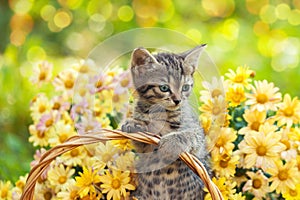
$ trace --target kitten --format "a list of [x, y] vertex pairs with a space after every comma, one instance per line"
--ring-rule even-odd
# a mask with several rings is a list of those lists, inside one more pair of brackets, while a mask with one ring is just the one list
[[202, 45], [181, 54], [163, 53], [159, 53], [155, 55], [150, 54], [145, 48], [139, 48], [135, 49], [132, 55], [131, 66], [131, 73], [134, 85], [137, 93], [136, 102], [132, 118], [127, 119], [122, 126], [122, 131], [130, 133], [140, 131], [147, 131], [162, 136], [159, 145], [150, 145], [134, 142], [137, 152], [142, 153], [136, 164], [137, 172], [145, 172], [138, 174], [138, 185], [136, 190], [133, 195], [140, 200], [164, 200], [189, 199], [204, 199], [203, 184], [198, 176], [182, 161], [178, 158], [179, 154], [185, 151], [189, 152], [196, 156], [206, 167], [209, 171], [209, 156], [206, 149], [204, 132], [200, 125], [198, 118], [193, 112], [189, 104], [188, 99], [192, 91], [193, 85], [193, 74], [198, 64], [199, 57], [205, 45]]

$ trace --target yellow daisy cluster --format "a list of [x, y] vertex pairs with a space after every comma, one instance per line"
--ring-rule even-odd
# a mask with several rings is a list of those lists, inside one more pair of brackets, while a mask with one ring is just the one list
[[[205, 81], [203, 84], [204, 90], [200, 91], [201, 111], [200, 118], [207, 136], [208, 148], [211, 153], [212, 161], [212, 167], [216, 176], [213, 180], [219, 187], [225, 199], [278, 199], [283, 198], [292, 200], [296, 199], [300, 199], [300, 150], [299, 146], [300, 142], [300, 102], [297, 97], [292, 98], [289, 94], [282, 95], [277, 87], [272, 83], [265, 80], [259, 81], [253, 80], [255, 73], [244, 65], [243, 67], [238, 67], [236, 71], [230, 70], [224, 77], [212, 79], [211, 83]], [[205, 199], [210, 198], [209, 193]]]
[[[30, 136], [29, 140], [37, 149], [31, 164], [32, 167], [38, 163], [41, 157], [47, 150], [64, 142], [73, 135], [96, 131], [102, 128], [117, 128], [118, 124], [121, 119], [122, 113], [127, 110], [129, 91], [132, 85], [129, 72], [117, 67], [112, 70], [103, 72], [92, 60], [81, 61], [71, 68], [64, 69], [53, 76], [53, 64], [45, 61], [36, 65], [31, 80], [33, 84], [39, 87], [43, 87], [52, 88], [51, 98], [44, 93], [37, 94], [32, 100], [30, 107], [30, 112], [33, 122], [29, 127]], [[132, 190], [135, 190], [135, 182], [133, 176], [133, 165], [135, 158], [133, 151], [133, 146], [131, 140], [116, 140], [97, 144], [82, 146], [74, 149], [56, 158], [42, 175], [37, 182], [34, 195], [35, 199], [74, 200], [110, 199], [115, 200], [127, 198]], [[0, 199], [7, 200], [19, 200], [23, 190], [27, 176], [20, 178], [14, 185], [10, 182], [0, 181]]]

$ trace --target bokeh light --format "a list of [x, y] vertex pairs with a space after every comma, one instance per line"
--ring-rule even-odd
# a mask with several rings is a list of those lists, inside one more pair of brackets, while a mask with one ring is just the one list
[[121, 21], [123, 21], [127, 22], [132, 20], [134, 15], [133, 9], [129, 6], [128, 6], [124, 5], [126, 6], [121, 6], [118, 10], [118, 16]]

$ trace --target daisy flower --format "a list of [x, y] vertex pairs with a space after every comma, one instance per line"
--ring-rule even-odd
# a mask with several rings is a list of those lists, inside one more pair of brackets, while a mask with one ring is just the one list
[[79, 189], [78, 193], [81, 198], [89, 194], [93, 194], [96, 193], [96, 189], [95, 189], [94, 185], [100, 182], [100, 176], [98, 175], [98, 171], [95, 170], [89, 167], [88, 168], [84, 167], [83, 168], [83, 172], [79, 172], [79, 176], [76, 176], [75, 179], [76, 180], [75, 187], [76, 185]]
[[231, 84], [238, 84], [247, 88], [249, 87], [249, 82], [251, 82], [251, 79], [249, 79], [253, 73], [253, 71], [248, 69], [250, 68], [245, 66], [243, 67], [238, 67], [235, 73], [233, 70], [229, 69], [229, 73], [227, 73], [224, 75], [228, 77], [227, 83], [228, 82], [229, 86]]
[[229, 106], [234, 107], [238, 106], [239, 105], [246, 100], [244, 89], [245, 88], [239, 85], [235, 85], [237, 86], [230, 86], [227, 91], [226, 94], [226, 100], [229, 101]]
[[100, 179], [101, 183], [100, 187], [103, 188], [102, 193], [107, 193], [107, 199], [109, 200], [111, 199], [116, 200], [121, 199], [121, 196], [126, 197], [127, 195], [126, 190], [135, 190], [135, 186], [130, 183], [130, 172], [126, 171], [122, 173], [120, 170], [112, 169], [112, 174], [108, 171], [106, 171], [105, 175], [101, 176]]
[[64, 101], [62, 96], [54, 96], [50, 101], [51, 107], [53, 111], [57, 111], [61, 113], [65, 111], [68, 111], [70, 108], [70, 103], [68, 101]]
[[3, 200], [1, 199], [6, 200], [6, 199], [8, 200], [12, 198], [12, 194], [11, 190], [13, 187], [10, 181], [4, 182], [0, 180], [0, 199]]
[[132, 79], [130, 74], [130, 70], [127, 70], [121, 73], [117, 76], [114, 77], [113, 82], [114, 83], [116, 84], [114, 88], [114, 93], [119, 95], [125, 93], [127, 93], [129, 89], [133, 87]]
[[217, 155], [224, 152], [230, 152], [234, 147], [234, 146], [233, 142], [236, 140], [237, 136], [236, 131], [231, 128], [221, 127], [222, 128], [218, 129], [215, 131], [212, 129], [209, 134], [209, 138], [211, 140], [209, 141], [207, 146], [208, 150], [212, 152], [212, 155]]
[[72, 180], [71, 178], [74, 173], [75, 173], [75, 169], [70, 169], [69, 167], [65, 167], [65, 166], [61, 164], [59, 165], [52, 166], [52, 167], [48, 172], [48, 179], [51, 185], [55, 186], [55, 192], [57, 192], [61, 190], [65, 190], [67, 186], [69, 181]]
[[77, 76], [77, 74], [79, 73], [72, 69], [66, 69], [58, 74], [53, 81], [53, 84], [56, 90], [58, 91], [62, 91], [63, 93], [63, 97], [67, 99], [71, 98], [73, 94], [73, 90]]
[[250, 105], [253, 110], [256, 109], [261, 112], [262, 111], [272, 110], [275, 111], [277, 110], [277, 103], [281, 101], [281, 93], [278, 92], [280, 88], [274, 87], [274, 83], [269, 83], [265, 80], [261, 81], [254, 81], [255, 88], [252, 84], [250, 86], [252, 93], [246, 94], [246, 96], [248, 99], [245, 103], [246, 105]]
[[57, 195], [58, 199], [63, 200], [78, 200], [79, 198], [79, 193], [78, 195], [79, 188], [74, 184], [76, 183], [74, 179], [69, 179], [71, 180], [66, 183], [66, 186], [64, 190], [58, 192]]
[[275, 119], [278, 120], [278, 126], [282, 126], [282, 125], [286, 124], [289, 129], [293, 124], [298, 124], [300, 121], [300, 102], [297, 97], [296, 97], [292, 99], [291, 98], [289, 94], [285, 94], [284, 97], [283, 102], [278, 104], [279, 109], [278, 110], [276, 114]]
[[122, 171], [131, 170], [134, 168], [135, 155], [136, 154], [130, 151], [128, 153], [127, 151], [124, 155], [120, 155], [117, 159], [116, 157], [115, 164], [116, 168]]
[[239, 156], [234, 154], [231, 152], [228, 153], [226, 152], [223, 153], [213, 157], [212, 159], [213, 165], [212, 165], [218, 177], [225, 177], [234, 176], [235, 172], [236, 166], [239, 162]]
[[300, 184], [297, 184], [295, 189], [288, 189], [288, 191], [287, 192], [282, 194], [283, 198], [286, 200], [299, 200], [300, 198]]
[[53, 131], [39, 130], [36, 125], [30, 125], [29, 128], [29, 132], [30, 134], [29, 138], [29, 142], [33, 143], [33, 146], [38, 146], [45, 147], [49, 145], [49, 140], [52, 136], [54, 133]]
[[296, 186], [299, 182], [300, 175], [298, 169], [296, 165], [296, 161], [294, 160], [289, 161], [284, 164], [281, 160], [277, 160], [274, 167], [268, 168], [267, 168], [266, 172], [270, 174], [271, 176], [269, 180], [271, 183], [270, 190], [272, 191], [276, 190], [276, 193], [287, 193], [288, 189], [296, 190]]
[[97, 73], [97, 67], [95, 63], [92, 59], [89, 59], [85, 60], [80, 60], [79, 64], [74, 65], [74, 69], [78, 71], [81, 74], [93, 74]]
[[211, 99], [217, 98], [220, 96], [221, 96], [225, 97], [224, 84], [224, 77], [222, 77], [218, 79], [217, 77], [214, 77], [213, 76], [211, 84], [210, 82], [204, 81], [202, 82], [202, 86], [203, 86], [205, 90], [200, 91], [200, 101], [205, 102], [209, 101], [207, 100], [213, 100]]
[[239, 134], [244, 135], [248, 132], [251, 131], [258, 131], [261, 125], [264, 124], [264, 123], [266, 119], [266, 112], [264, 111], [261, 112], [257, 110], [252, 111], [247, 109], [246, 108], [244, 115], [243, 113], [243, 117], [247, 123], [247, 126], [242, 128], [239, 130]]
[[[236, 193], [236, 189], [233, 189], [236, 187], [236, 183], [229, 179], [224, 178], [226, 177], [221, 177], [218, 179], [217, 180], [214, 176], [212, 179], [212, 180], [220, 191], [224, 199], [228, 199], [228, 197]], [[212, 200], [212, 198], [206, 187], [204, 189], [207, 193], [204, 199], [205, 200]]]
[[282, 134], [282, 139], [279, 141], [286, 146], [286, 148], [285, 150], [281, 152], [281, 158], [287, 161], [294, 160], [296, 159], [297, 153], [297, 144], [296, 146], [295, 141], [289, 139], [288, 134], [290, 129], [286, 128], [284, 129], [282, 129], [278, 132]]
[[42, 199], [44, 200], [44, 199], [46, 200], [55, 199], [56, 197], [55, 191], [51, 188], [51, 185], [48, 180], [44, 180], [46, 181], [39, 183], [41, 182], [37, 182], [34, 193], [34, 198], [38, 200]]
[[59, 120], [59, 121], [55, 123], [54, 128], [54, 132], [53, 136], [49, 139], [49, 143], [51, 147], [58, 146], [56, 145], [61, 144], [63, 143], [69, 138], [72, 136], [76, 135], [75, 129], [73, 125], [71, 124], [66, 124], [63, 120]]
[[19, 200], [23, 192], [24, 186], [25, 186], [28, 175], [27, 173], [25, 176], [20, 176], [18, 180], [16, 181], [15, 186], [11, 191], [12, 191], [12, 200]]
[[246, 173], [249, 178], [249, 179], [245, 184], [243, 187], [243, 192], [245, 192], [247, 191], [253, 194], [257, 199], [261, 199], [265, 198], [266, 194], [270, 192], [269, 183], [268, 179], [263, 173], [260, 169], [256, 172], [249, 171]]
[[274, 167], [274, 162], [279, 159], [279, 156], [282, 151], [285, 150], [285, 145], [280, 142], [281, 138], [281, 135], [277, 133], [270, 133], [266, 134], [259, 132], [253, 131], [245, 135], [244, 140], [240, 142], [238, 146], [241, 152], [245, 154], [244, 162], [243, 164], [245, 168], [257, 167], [261, 168], [265, 170], [271, 167]]
[[100, 122], [95, 119], [95, 118], [92, 114], [88, 113], [87, 116], [81, 116], [80, 121], [75, 124], [75, 126], [79, 134], [85, 134], [89, 132], [96, 132], [100, 130], [101, 130], [102, 127]]
[[119, 149], [113, 145], [111, 141], [107, 141], [105, 144], [101, 143], [100, 142], [96, 148], [95, 155], [95, 157], [104, 163], [107, 163], [105, 164], [110, 165], [113, 160], [115, 157], [115, 156], [119, 151]]
[[134, 148], [132, 141], [133, 140], [127, 139], [123, 139], [121, 140], [112, 140], [111, 143], [115, 146], [119, 148], [120, 150], [125, 151], [129, 150], [133, 150]]
[[39, 86], [43, 83], [51, 81], [52, 75], [53, 64], [46, 61], [44, 61], [39, 63], [38, 63], [36, 67], [33, 70], [34, 73], [30, 79], [33, 84], [37, 84]]
[[213, 121], [212, 122], [217, 124], [222, 125], [226, 122], [227, 108], [227, 102], [226, 102], [224, 97], [223, 96], [219, 96], [215, 98], [207, 101], [206, 103], [202, 104], [199, 110], [209, 118]]
[[71, 166], [82, 165], [84, 160], [87, 155], [87, 152], [84, 146], [80, 146], [76, 148], [63, 154], [59, 157], [58, 156], [57, 160], [63, 163], [68, 166]]
[[37, 123], [40, 119], [42, 115], [51, 111], [52, 109], [51, 104], [49, 100], [45, 94], [44, 93], [40, 93], [42, 94], [37, 95], [32, 101], [30, 106], [31, 116], [34, 122]]

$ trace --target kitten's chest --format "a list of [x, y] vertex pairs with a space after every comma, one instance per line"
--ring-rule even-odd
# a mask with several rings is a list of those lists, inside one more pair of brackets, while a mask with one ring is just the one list
[[149, 115], [149, 121], [148, 128], [149, 132], [157, 134], [161, 136], [163, 136], [171, 132], [177, 131], [183, 124], [182, 120], [180, 119], [180, 115], [172, 115], [168, 113], [167, 113], [162, 117], [161, 115], [157, 115], [153, 114], [154, 115]]

